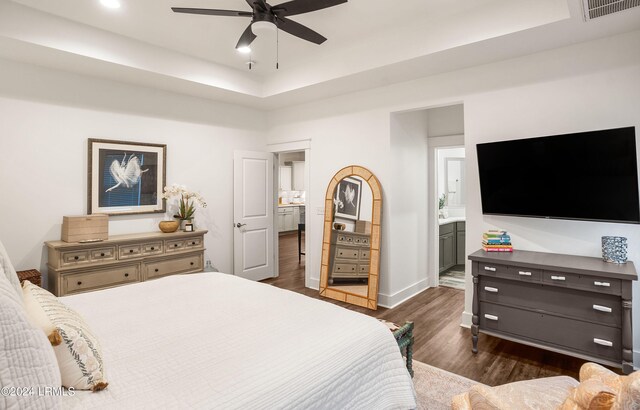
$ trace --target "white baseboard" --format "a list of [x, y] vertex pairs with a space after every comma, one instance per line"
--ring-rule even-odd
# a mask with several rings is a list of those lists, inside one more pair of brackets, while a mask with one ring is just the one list
[[316, 290], [319, 290], [319, 279], [309, 278], [307, 278], [305, 283], [305, 287]]
[[461, 327], [470, 328], [472, 323], [472, 313], [470, 312], [464, 311], [461, 316], [461, 323], [460, 325]]
[[640, 368], [640, 351], [636, 350], [633, 351], [633, 356], [634, 368], [635, 370], [639, 370]]
[[378, 306], [389, 308], [393, 308], [399, 305], [405, 301], [415, 296], [420, 293], [429, 288], [426, 278], [392, 295], [378, 294]]

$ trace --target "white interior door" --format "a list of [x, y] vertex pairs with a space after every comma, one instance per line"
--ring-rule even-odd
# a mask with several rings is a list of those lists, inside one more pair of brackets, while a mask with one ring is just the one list
[[275, 276], [274, 259], [273, 208], [274, 204], [273, 187], [273, 153], [237, 151], [234, 154], [234, 275], [253, 280], [260, 280]]

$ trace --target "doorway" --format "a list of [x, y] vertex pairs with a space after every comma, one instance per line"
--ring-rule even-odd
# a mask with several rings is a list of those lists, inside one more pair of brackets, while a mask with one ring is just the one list
[[275, 214], [276, 242], [278, 265], [278, 275], [280, 280], [285, 280], [304, 285], [306, 268], [306, 226], [308, 179], [306, 174], [308, 165], [305, 150], [296, 151], [276, 152], [276, 166], [275, 173], [278, 177], [274, 179], [277, 193], [277, 210]]
[[465, 163], [465, 150], [463, 146], [436, 148], [436, 162], [438, 213], [437, 217], [438, 237], [438, 286], [445, 286], [465, 290], [465, 260], [466, 256], [465, 247], [466, 232]]

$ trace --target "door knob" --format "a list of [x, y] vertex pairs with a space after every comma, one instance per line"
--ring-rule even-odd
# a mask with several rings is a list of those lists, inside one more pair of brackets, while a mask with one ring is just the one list
[[242, 227], [247, 225], [242, 223], [237, 223], [236, 226], [237, 228], [241, 228]]

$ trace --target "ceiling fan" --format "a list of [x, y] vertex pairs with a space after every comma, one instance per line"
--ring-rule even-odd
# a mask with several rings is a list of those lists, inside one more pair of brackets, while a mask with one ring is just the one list
[[247, 47], [253, 42], [261, 30], [268, 30], [279, 29], [300, 38], [316, 44], [323, 44], [327, 39], [318, 33], [303, 25], [287, 18], [287, 17], [315, 11], [345, 3], [349, 0], [294, 0], [272, 6], [264, 0], [245, 0], [251, 7], [253, 11], [220, 10], [216, 9], [186, 8], [171, 7], [174, 12], [181, 13], [221, 16], [246, 17], [251, 17], [252, 21], [240, 38], [235, 49]]

